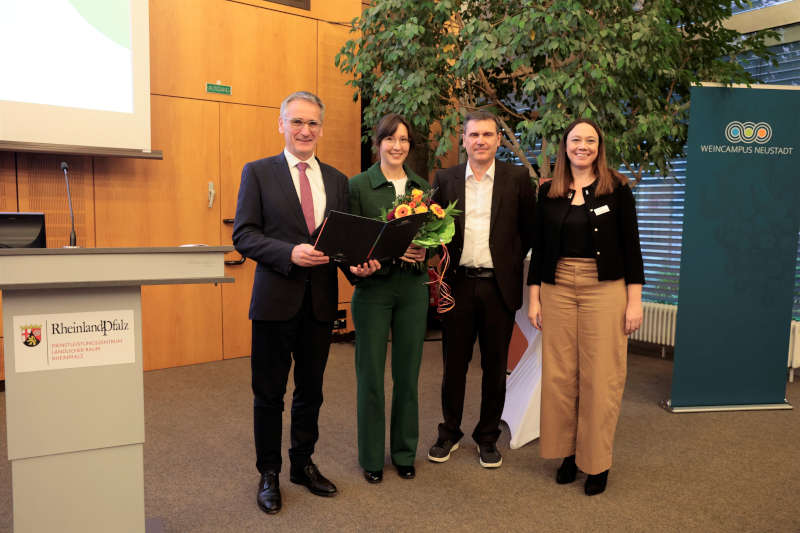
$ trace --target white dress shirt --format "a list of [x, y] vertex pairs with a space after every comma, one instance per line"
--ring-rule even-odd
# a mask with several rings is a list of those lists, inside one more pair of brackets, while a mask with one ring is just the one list
[[318, 227], [323, 221], [326, 205], [326, 195], [320, 165], [314, 156], [303, 162], [284, 148], [284, 154], [288, 164], [292, 179], [299, 201], [301, 197], [299, 178], [299, 170], [296, 165], [301, 162], [307, 163], [306, 174], [310, 183], [314, 208], [315, 227]]
[[489, 246], [489, 242], [493, 186], [495, 171], [495, 163], [494, 161], [479, 182], [475, 177], [474, 173], [469, 163], [467, 162], [465, 176], [464, 237], [464, 244], [459, 265], [474, 268], [493, 268], [493, 263]]

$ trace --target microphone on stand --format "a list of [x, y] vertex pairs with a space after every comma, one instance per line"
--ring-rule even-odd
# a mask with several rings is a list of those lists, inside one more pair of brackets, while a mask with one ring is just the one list
[[60, 167], [64, 174], [65, 178], [70, 212], [71, 225], [71, 229], [69, 241], [69, 248], [77, 248], [76, 241], [76, 236], [74, 218], [74, 214], [73, 210], [70, 190], [68, 176], [68, 164], [62, 160]]

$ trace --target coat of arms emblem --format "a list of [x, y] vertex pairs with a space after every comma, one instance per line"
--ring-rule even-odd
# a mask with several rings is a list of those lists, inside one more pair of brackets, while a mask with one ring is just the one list
[[40, 344], [42, 336], [41, 325], [29, 325], [25, 326], [20, 326], [21, 331], [22, 341], [24, 345], [30, 347], [34, 347]]

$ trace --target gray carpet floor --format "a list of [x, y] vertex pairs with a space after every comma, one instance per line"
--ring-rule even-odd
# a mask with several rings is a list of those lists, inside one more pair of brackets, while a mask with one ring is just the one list
[[[248, 358], [145, 373], [146, 442], [144, 449], [146, 516], [160, 518], [165, 532], [320, 532], [324, 531], [471, 532], [505, 531], [626, 532], [800, 532], [800, 410], [671, 415], [657, 405], [670, 394], [672, 362], [632, 354], [607, 492], [590, 498], [583, 495], [583, 475], [573, 485], [559, 486], [553, 480], [558, 461], [540, 459], [537, 441], [517, 450], [510, 450], [507, 428], [498, 443], [504, 455], [503, 467], [493, 471], [480, 468], [472, 440], [466, 437], [449, 462], [435, 465], [424, 459], [440, 418], [441, 346], [427, 341], [420, 379], [420, 438], [416, 480], [402, 480], [387, 466], [383, 483], [371, 486], [363, 480], [356, 456], [353, 344], [334, 344], [326, 374], [325, 399], [320, 422], [321, 437], [314, 457], [322, 472], [336, 483], [341, 494], [334, 498], [320, 498], [289, 482], [287, 472], [281, 477], [284, 509], [273, 517], [261, 513], [254, 502], [258, 477], [254, 465]], [[11, 531], [11, 476], [6, 447], [5, 394], [0, 395], [0, 531]], [[469, 435], [478, 415], [480, 367], [476, 358], [470, 368], [463, 428]], [[800, 406], [800, 382], [787, 385], [788, 400]], [[287, 394], [286, 428], [291, 390]], [[387, 399], [391, 389], [387, 375]]]

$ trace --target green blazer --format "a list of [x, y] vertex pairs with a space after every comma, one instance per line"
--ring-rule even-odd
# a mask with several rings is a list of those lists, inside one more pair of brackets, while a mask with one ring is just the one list
[[[380, 163], [376, 162], [366, 171], [355, 176], [349, 180], [349, 204], [351, 214], [372, 218], [380, 217], [382, 209], [389, 209], [394, 201], [396, 196], [394, 186], [386, 179], [381, 170]], [[413, 187], [426, 191], [430, 189], [428, 182], [414, 173], [411, 169], [404, 165], [404, 169], [408, 178], [406, 191], [410, 192]]]
[[[396, 194], [394, 187], [382, 172], [378, 161], [367, 170], [349, 179], [349, 201], [350, 213], [371, 218], [376, 218], [380, 217], [382, 209], [389, 209], [395, 200]], [[412, 171], [409, 167], [404, 165], [404, 169], [408, 178], [405, 192], [410, 192], [414, 187], [427, 192], [430, 188], [429, 183]], [[382, 265], [381, 269], [372, 276], [387, 276], [396, 269], [395, 265]]]

